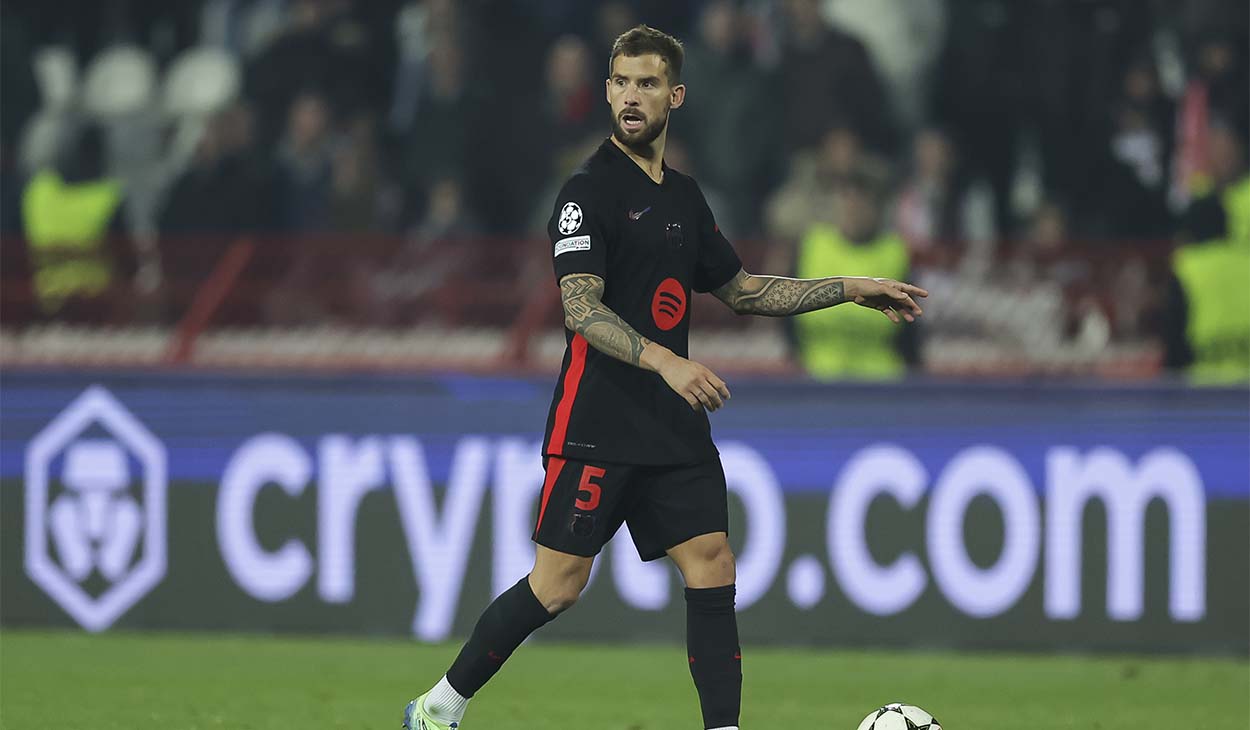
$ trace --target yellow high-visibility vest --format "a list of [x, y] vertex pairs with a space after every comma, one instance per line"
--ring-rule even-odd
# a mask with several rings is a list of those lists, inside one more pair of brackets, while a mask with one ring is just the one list
[[1173, 254], [1173, 268], [1184, 290], [1187, 303], [1186, 335], [1194, 353], [1194, 360], [1186, 374], [1197, 384], [1212, 384], [1245, 382], [1250, 380], [1250, 246], [1234, 243], [1230, 240], [1186, 246], [1179, 249]]
[[55, 312], [71, 295], [93, 296], [106, 290], [112, 280], [112, 267], [103, 246], [103, 239], [122, 199], [121, 185], [114, 180], [102, 180], [73, 184], [66, 184], [57, 172], [45, 169], [34, 176], [23, 191], [22, 208], [25, 235], [31, 252], [34, 286], [41, 308], [46, 312]]
[[[851, 304], [843, 305], [796, 316], [800, 361], [809, 374], [818, 378], [886, 379], [901, 376], [905, 371], [905, 364], [895, 345], [899, 327], [880, 312]], [[799, 244], [797, 274], [801, 279], [831, 276], [867, 276], [902, 280], [909, 268], [909, 255], [904, 241], [895, 234], [885, 234], [866, 244], [854, 244], [831, 226], [815, 225], [805, 234]]]
[[1238, 182], [1228, 186], [1221, 195], [1221, 200], [1226, 214], [1227, 226], [1227, 234], [1229, 242], [1244, 248], [1250, 248], [1250, 175], [1246, 175]]

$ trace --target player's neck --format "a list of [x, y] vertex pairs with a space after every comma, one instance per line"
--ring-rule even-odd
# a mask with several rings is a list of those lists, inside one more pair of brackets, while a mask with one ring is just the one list
[[636, 149], [623, 143], [613, 135], [610, 140], [620, 149], [652, 179], [656, 184], [663, 184], [663, 155], [665, 147], [667, 132], [666, 127], [654, 141], [642, 148]]

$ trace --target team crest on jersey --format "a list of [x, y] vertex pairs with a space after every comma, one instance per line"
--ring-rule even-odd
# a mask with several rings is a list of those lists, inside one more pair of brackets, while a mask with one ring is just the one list
[[566, 235], [571, 234], [579, 230], [583, 220], [583, 214], [580, 207], [577, 203], [569, 201], [565, 203], [562, 207], [558, 221], [558, 228], [559, 232]]
[[685, 241], [681, 223], [668, 223], [666, 227], [665, 233], [667, 241], [672, 245], [679, 248], [684, 246]]

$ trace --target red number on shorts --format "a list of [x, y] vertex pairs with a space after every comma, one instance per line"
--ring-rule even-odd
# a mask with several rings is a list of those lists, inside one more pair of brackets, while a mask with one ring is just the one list
[[604, 469], [588, 465], [584, 467], [579, 486], [579, 495], [584, 492], [590, 496], [586, 499], [576, 499], [575, 506], [579, 509], [585, 511], [593, 511], [599, 506], [601, 495], [601, 486], [589, 480], [601, 477], [606, 473]]

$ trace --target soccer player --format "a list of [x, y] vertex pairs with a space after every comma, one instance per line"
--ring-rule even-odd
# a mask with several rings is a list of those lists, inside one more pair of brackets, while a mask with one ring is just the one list
[[695, 181], [663, 164], [669, 111], [681, 106], [687, 89], [679, 82], [684, 51], [676, 38], [640, 25], [617, 38], [611, 52], [606, 95], [611, 108], [613, 133], [562, 188], [549, 224], [555, 272], [562, 297], [568, 343], [546, 427], [544, 450], [546, 473], [533, 538], [537, 545], [533, 571], [488, 605], [457, 658], [436, 686], [407, 705], [403, 727], [412, 730], [458, 729], [467, 704], [527, 637], [573, 605], [587, 582], [595, 556], [624, 522], [643, 560], [671, 557], [685, 580], [689, 666], [700, 701], [705, 728], [738, 729], [742, 674], [735, 610], [735, 566], [728, 540], [727, 486], [706, 413], [721, 408], [731, 396], [725, 382], [708, 368], [687, 358], [690, 292], [711, 292], [738, 313], [783, 317], [849, 302], [880, 310], [894, 322], [912, 322], [922, 313], [912, 296], [927, 296], [920, 287], [885, 279], [838, 277], [805, 280], [748, 274], [718, 227]]

